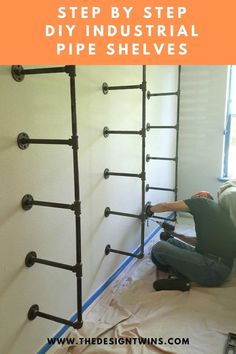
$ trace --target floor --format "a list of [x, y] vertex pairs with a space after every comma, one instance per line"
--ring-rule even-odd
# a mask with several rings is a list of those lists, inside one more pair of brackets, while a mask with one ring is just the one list
[[[92, 304], [84, 315], [84, 327], [78, 331], [72, 330], [69, 336], [78, 341], [79, 345], [54, 348], [54, 354], [76, 354], [80, 353], [91, 354], [103, 354], [107, 353], [122, 354], [174, 353], [183, 354], [223, 354], [228, 332], [236, 332], [236, 277], [232, 275], [228, 281], [220, 288], [205, 288], [193, 283], [190, 292], [170, 291], [155, 292], [152, 287], [152, 283], [157, 277], [156, 269], [150, 260], [150, 252], [152, 245], [157, 239], [151, 241], [146, 250], [146, 257], [142, 260], [133, 260], [130, 265], [120, 276], [104, 293], [98, 301]], [[119, 338], [131, 338], [133, 344], [92, 344], [84, 343], [81, 338], [99, 338], [105, 340]], [[194, 232], [191, 219], [181, 218], [176, 230], [191, 236]], [[141, 338], [156, 338], [160, 343], [152, 343], [140, 344], [136, 341]]]

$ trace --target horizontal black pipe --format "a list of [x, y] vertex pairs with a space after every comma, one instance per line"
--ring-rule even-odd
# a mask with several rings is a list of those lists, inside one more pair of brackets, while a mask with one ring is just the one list
[[163, 125], [157, 126], [153, 126], [148, 123], [147, 124], [146, 128], [148, 132], [150, 129], [176, 129], [179, 127], [176, 125], [165, 126]]
[[106, 83], [103, 83], [102, 87], [104, 95], [105, 94], [109, 93], [108, 92], [108, 91], [113, 90], [121, 90], [138, 89], [143, 89], [143, 85], [142, 84], [136, 85], [130, 85], [114, 86], [110, 86]]
[[65, 140], [61, 139], [28, 139], [27, 143], [28, 142], [30, 144], [53, 144], [70, 145], [71, 147], [72, 143], [72, 139]]
[[160, 96], [158, 97], [165, 96], [169, 96], [178, 95], [179, 92], [177, 91], [173, 92], [159, 93], [151, 93], [149, 90], [147, 93], [147, 99], [151, 99], [149, 98], [153, 97], [157, 96], [156, 97]]
[[149, 155], [146, 156], [146, 161], [149, 162], [151, 160], [156, 160], [171, 161], [176, 161], [176, 158], [161, 157], [153, 157]]
[[68, 72], [67, 68], [69, 67], [67, 66], [63, 66], [65, 67], [57, 67], [41, 68], [27, 69], [23, 69], [22, 68], [21, 73], [25, 75], [39, 74], [56, 73]]
[[62, 269], [67, 270], [80, 274], [81, 270], [80, 267], [68, 265], [63, 263], [56, 262], [38, 258], [36, 252], [32, 251], [30, 251], [26, 256], [25, 260], [25, 264], [27, 267], [31, 267], [36, 263], [42, 264]]
[[21, 203], [22, 207], [24, 210], [28, 210], [32, 208], [33, 205], [49, 207], [60, 208], [64, 209], [77, 210], [77, 208], [80, 206], [73, 204], [68, 204], [51, 202], [39, 201], [33, 199], [32, 195], [28, 194], [27, 194], [23, 196]]
[[73, 139], [50, 139], [31, 139], [28, 135], [28, 134], [23, 132], [19, 134], [18, 133], [17, 142], [18, 146], [20, 149], [24, 149], [28, 148], [29, 144], [53, 144], [66, 145], [73, 146], [76, 142], [74, 139], [74, 144], [73, 143]]
[[106, 179], [110, 177], [108, 176], [116, 176], [129, 177], [133, 177], [142, 178], [142, 174], [125, 173], [111, 172], [109, 170], [109, 169], [105, 169], [104, 172], [104, 178]]
[[58, 317], [42, 312], [38, 311], [40, 312], [37, 312], [37, 317], [39, 317], [53, 321], [64, 324], [70, 326], [74, 327], [75, 324], [71, 321]]
[[136, 135], [142, 135], [142, 130], [138, 131], [134, 131], [128, 130], [130, 131], [120, 130], [109, 130], [108, 126], [107, 128], [106, 126], [103, 131], [103, 133], [104, 137], [108, 137], [110, 133], [111, 134], [119, 134]]
[[66, 319], [61, 318], [50, 314], [39, 311], [39, 306], [36, 304], [35, 304], [31, 306], [28, 312], [28, 319], [32, 321], [33, 320], [37, 317], [45, 318], [46, 319], [60, 323], [70, 326], [76, 329], [77, 329], [81, 328], [83, 324], [82, 320], [80, 321], [73, 322]]
[[139, 85], [133, 85], [117, 86], [108, 86], [108, 90], [121, 90], [125, 89], [123, 90], [128, 89], [142, 89], [142, 85], [141, 84]]
[[75, 268], [74, 266], [69, 265], [61, 263], [56, 262], [43, 259], [41, 259], [36, 257], [35, 259], [34, 257], [34, 262], [37, 263], [42, 264], [53, 267], [62, 269], [72, 271], [74, 272]]
[[51, 202], [40, 201], [34, 200], [32, 203], [32, 205], [42, 206], [46, 207], [50, 207], [66, 209], [74, 210], [74, 205], [72, 204], [67, 204]]
[[110, 253], [114, 253], [123, 255], [127, 256], [131, 256], [137, 258], [141, 258], [141, 255], [128, 252], [118, 250], [114, 249], [111, 248], [110, 245], [107, 245], [105, 249], [105, 254], [108, 255]]
[[25, 143], [34, 144], [55, 144], [64, 145], [68, 145], [72, 146], [72, 139], [66, 139], [68, 140], [60, 139], [22, 139], [22, 141], [21, 141], [24, 145]]
[[167, 188], [153, 187], [149, 186], [149, 184], [147, 184], [146, 187], [146, 191], [152, 190], [167, 191], [176, 192], [176, 188]]
[[129, 217], [141, 219], [142, 217], [141, 215], [126, 213], [113, 211], [109, 209], [111, 208], [108, 207], [106, 208], [104, 213], [105, 217], [108, 217], [110, 215], [115, 215]]
[[11, 68], [12, 78], [18, 82], [20, 82], [24, 80], [25, 75], [41, 74], [56, 73], [61, 73], [63, 72], [69, 74], [70, 78], [74, 78], [76, 75], [75, 65], [69, 65], [62, 67], [39, 68], [29, 69], [25, 69], [20, 65], [13, 65]]
[[110, 214], [115, 215], [121, 216], [130, 217], [141, 219], [141, 216], [136, 214], [124, 213], [122, 212], [110, 211]]
[[141, 135], [143, 133], [140, 131], [120, 131], [116, 130], [118, 131], [113, 130], [109, 130], [108, 133], [109, 134], [135, 134], [133, 135], [137, 134]]

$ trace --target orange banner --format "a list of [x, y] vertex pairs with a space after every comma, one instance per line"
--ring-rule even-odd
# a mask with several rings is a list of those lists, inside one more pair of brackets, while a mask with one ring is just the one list
[[236, 52], [234, 48], [236, 0], [229, 0], [223, 2], [195, 0], [136, 0], [96, 0], [67, 1], [57, 0], [42, 0], [38, 3], [27, 0], [15, 3], [8, 0], [1, 5], [0, 21], [1, 55], [0, 64], [4, 65], [17, 64], [75, 64], [79, 65], [98, 64], [229, 64], [236, 64]]

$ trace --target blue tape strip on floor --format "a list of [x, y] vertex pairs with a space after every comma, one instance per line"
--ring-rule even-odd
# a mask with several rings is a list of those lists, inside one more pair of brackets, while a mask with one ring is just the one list
[[[83, 313], [103, 292], [120, 274], [128, 265], [133, 259], [133, 257], [129, 255], [124, 261], [112, 275], [93, 293], [87, 300], [83, 305], [82, 309]], [[161, 227], [159, 225], [150, 235], [145, 238], [144, 245], [145, 245], [160, 231]], [[65, 325], [53, 336], [50, 338], [59, 338], [68, 330], [69, 326]], [[52, 344], [46, 343], [37, 353], [38, 354], [44, 354], [54, 345]], [[70, 319], [70, 321], [74, 322], [77, 318], [77, 314], [74, 314]], [[132, 253], [137, 254], [140, 252], [140, 245], [139, 247], [135, 249]]]

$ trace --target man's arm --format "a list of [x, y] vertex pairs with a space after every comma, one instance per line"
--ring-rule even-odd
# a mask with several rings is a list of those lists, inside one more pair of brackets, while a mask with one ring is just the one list
[[174, 232], [172, 232], [171, 235], [189, 244], [193, 246], [196, 246], [197, 240], [197, 238], [196, 237], [192, 237], [181, 234]]
[[151, 212], [156, 213], [166, 212], [169, 211], [189, 211], [189, 208], [185, 202], [181, 200], [181, 201], [172, 202], [166, 203], [159, 203], [150, 207]]

